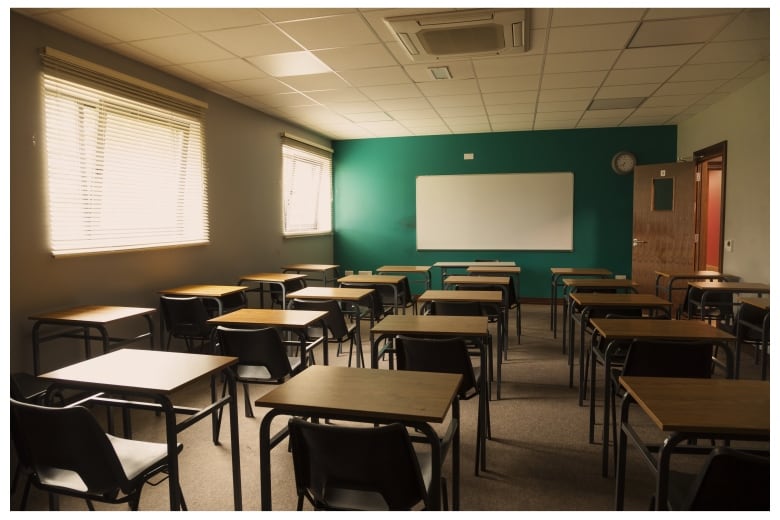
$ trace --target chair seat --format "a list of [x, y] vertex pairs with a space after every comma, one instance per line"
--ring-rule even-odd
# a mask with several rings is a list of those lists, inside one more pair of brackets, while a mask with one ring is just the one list
[[[248, 382], [267, 383], [278, 382], [278, 379], [273, 377], [266, 366], [260, 365], [243, 365], [239, 364], [236, 369], [238, 381], [243, 382]], [[300, 357], [287, 357], [293, 372], [297, 372], [297, 371], [301, 364]]]

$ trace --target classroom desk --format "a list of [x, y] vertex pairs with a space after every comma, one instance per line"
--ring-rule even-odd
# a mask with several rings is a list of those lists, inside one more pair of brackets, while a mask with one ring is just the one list
[[[770, 393], [769, 382], [749, 380], [636, 377], [620, 377], [620, 382], [627, 392], [621, 407], [620, 432], [616, 479], [615, 510], [623, 510], [624, 500], [627, 440], [631, 441], [639, 450], [646, 463], [656, 475], [655, 509], [665, 509], [667, 504], [670, 465], [672, 453], [708, 453], [713, 447], [708, 443], [700, 447], [680, 444], [690, 439], [735, 441], [740, 440], [767, 442], [766, 453], [769, 453], [770, 417]], [[667, 433], [666, 441], [658, 448], [658, 453], [654, 456], [654, 449], [645, 444], [629, 422], [629, 407], [635, 401], [660, 430]]]
[[452, 435], [452, 498], [454, 511], [459, 509], [460, 443], [460, 408], [457, 393], [462, 375], [455, 374], [389, 370], [362, 369], [314, 365], [256, 400], [255, 406], [270, 408], [261, 421], [259, 437], [260, 459], [261, 510], [272, 510], [271, 450], [288, 435], [287, 426], [271, 438], [270, 431], [272, 421], [278, 414], [372, 423], [387, 423], [400, 422], [423, 433], [433, 448], [431, 497], [434, 504], [441, 504], [439, 483], [442, 457], [440, 439], [430, 423], [443, 424], [451, 409], [451, 419], [449, 431]]
[[583, 277], [608, 278], [612, 276], [612, 272], [603, 268], [551, 267], [551, 296], [550, 319], [550, 328], [553, 332], [553, 338], [557, 338], [557, 310], [558, 288], [562, 286], [561, 282], [562, 278]]
[[[725, 371], [728, 378], [732, 377], [734, 370], [734, 355], [728, 344], [734, 341], [734, 336], [722, 330], [696, 320], [665, 320], [592, 318], [591, 323], [607, 344], [604, 353], [603, 382], [603, 413], [602, 472], [603, 476], [608, 476], [609, 442], [609, 427], [612, 393], [609, 383], [612, 369], [612, 358], [618, 342], [625, 342], [635, 340], [649, 340], [710, 341], [722, 347], [726, 357]], [[590, 402], [589, 442], [594, 443], [595, 409], [595, 387], [596, 365], [591, 352], [590, 367], [590, 376], [592, 388]]]
[[[227, 404], [229, 409], [234, 506], [237, 511], [242, 509], [238, 420], [236, 398], [236, 384], [229, 367], [239, 360], [234, 357], [149, 350], [121, 349], [44, 374], [38, 377], [52, 383], [49, 393], [64, 388], [102, 392], [111, 395], [121, 395], [123, 399], [108, 399], [94, 396], [93, 400], [113, 406], [124, 406], [162, 412], [165, 418], [168, 453], [168, 472], [171, 483], [169, 487], [171, 510], [179, 510], [181, 502], [179, 494], [179, 477], [177, 438], [178, 433], [204, 418], [211, 416]], [[201, 378], [218, 375], [221, 371], [228, 383], [229, 395], [217, 399], [202, 409], [176, 406], [171, 402], [172, 395], [182, 388]], [[128, 401], [122, 400], [130, 396], [136, 396], [153, 402]], [[176, 414], [184, 414], [190, 416], [177, 424]], [[217, 445], [215, 421], [213, 422], [214, 441]]]
[[359, 306], [360, 302], [365, 300], [375, 289], [371, 288], [362, 289], [358, 288], [318, 287], [306, 287], [306, 288], [287, 294], [288, 303], [294, 299], [313, 300], [323, 301], [328, 300], [336, 300], [340, 302], [346, 302], [352, 305], [356, 329], [355, 333], [356, 337], [355, 346], [358, 350], [357, 355], [357, 366], [360, 366], [362, 358], [362, 343], [360, 329], [360, 311]]
[[455, 269], [465, 270], [471, 266], [507, 267], [517, 266], [514, 261], [440, 261], [433, 264], [434, 267], [440, 268], [441, 274], [441, 286], [444, 287], [444, 281], [450, 270]]
[[377, 268], [376, 271], [381, 274], [402, 274], [410, 277], [409, 283], [419, 281], [412, 278], [411, 275], [416, 275], [420, 276], [420, 280], [424, 285], [424, 290], [431, 289], [432, 279], [431, 270], [431, 266], [415, 266], [393, 265], [385, 265]]
[[[697, 303], [689, 298], [687, 312], [689, 317], [692, 315], [694, 303], [698, 305], [700, 309], [704, 309], [706, 305], [708, 296], [725, 293], [738, 294], [753, 294], [760, 295], [770, 293], [769, 284], [748, 282], [699, 281], [688, 281], [688, 287], [701, 291], [701, 298]], [[706, 319], [703, 311], [701, 320]]]
[[[149, 337], [150, 348], [154, 349], [154, 323], [152, 317], [156, 312], [154, 308], [90, 305], [32, 315], [28, 318], [35, 322], [32, 329], [33, 363], [34, 375], [38, 375], [40, 371], [40, 344], [57, 338], [80, 338], [84, 340], [85, 359], [92, 358], [91, 340], [96, 339], [102, 340], [104, 354], [108, 352], [111, 347], [115, 348]], [[143, 316], [149, 331], [129, 338], [110, 337], [107, 327], [120, 321]], [[65, 330], [59, 330], [45, 336], [41, 336], [41, 329], [45, 326], [67, 326]], [[95, 337], [90, 333], [90, 329], [95, 329], [100, 335]]]
[[282, 296], [280, 301], [285, 302], [286, 290], [285, 283], [296, 280], [306, 279], [308, 275], [302, 274], [280, 273], [270, 273], [265, 272], [252, 274], [242, 276], [239, 280], [237, 284], [242, 285], [249, 283], [257, 284], [259, 287], [247, 289], [246, 292], [258, 292], [259, 296], [259, 307], [264, 308], [264, 301], [265, 286], [274, 286], [279, 288]]
[[564, 307], [563, 311], [562, 352], [566, 354], [566, 345], [565, 340], [569, 306], [568, 297], [569, 293], [580, 291], [587, 292], [619, 292], [624, 291], [637, 292], [638, 283], [628, 279], [596, 278], [563, 278], [561, 281], [564, 288], [563, 295]]
[[294, 272], [293, 273], [311, 272], [320, 274], [321, 278], [316, 278], [308, 277], [309, 280], [316, 281], [322, 281], [323, 286], [335, 286], [336, 272], [340, 266], [336, 264], [310, 264], [302, 263], [300, 264], [290, 264], [280, 267], [284, 273]]
[[[228, 285], [195, 284], [157, 291], [162, 295], [168, 296], [191, 297], [197, 297], [214, 302], [217, 307], [217, 314], [220, 315], [228, 311], [246, 306], [246, 297], [245, 293], [247, 287], [239, 285], [234, 286]], [[237, 305], [225, 309], [224, 300], [231, 297], [239, 297], [241, 302]]]
[[[390, 288], [393, 292], [393, 314], [398, 314], [399, 290], [400, 285], [404, 282], [405, 276], [401, 275], [349, 275], [342, 277], [337, 280], [339, 284], [348, 284], [352, 286], [359, 285], [369, 287], [380, 285]], [[402, 305], [405, 309], [407, 303], [404, 298]]]
[[255, 327], [272, 327], [293, 332], [298, 336], [300, 343], [301, 367], [307, 367], [306, 355], [319, 344], [323, 343], [323, 364], [328, 365], [328, 357], [327, 334], [311, 343], [307, 342], [307, 328], [321, 322], [320, 326], [325, 327], [323, 319], [328, 313], [324, 311], [265, 309], [254, 309], [244, 308], [207, 320], [210, 325], [242, 328]]
[[[503, 291], [476, 291], [470, 290], [466, 291], [444, 290], [429, 290], [420, 295], [418, 302], [422, 305], [420, 313], [424, 314], [425, 306], [431, 302], [437, 301], [458, 302], [476, 302], [501, 306], [503, 301]], [[500, 351], [496, 359], [496, 367], [497, 399], [501, 399], [501, 392], [502, 356]], [[499, 345], [503, 345], [502, 332], [502, 324], [503, 318], [500, 318], [498, 326], [499, 337], [498, 342]], [[489, 357], [488, 362], [489, 370], [492, 370], [492, 349], [489, 345]]]
[[749, 297], [747, 298], [742, 298], [740, 307], [736, 317], [735, 377], [739, 378], [741, 358], [741, 345], [747, 333], [751, 330], [760, 334], [761, 370], [761, 380], [767, 379], [767, 369], [770, 325], [770, 297]]
[[[724, 275], [718, 271], [704, 270], [696, 270], [698, 271], [680, 272], [654, 271], [656, 275], [655, 288], [655, 294], [673, 302], [673, 291], [683, 291], [687, 289], [687, 284], [680, 287], [674, 287], [675, 282], [682, 280], [686, 281], [695, 280], [725, 281], [732, 278], [730, 275]], [[662, 279], [665, 279], [665, 283], [662, 283]]]
[[[580, 383], [584, 380], [584, 361], [585, 329], [590, 319], [589, 315], [595, 309], [638, 309], [643, 311], [654, 312], [661, 310], [671, 312], [671, 302], [655, 295], [630, 293], [626, 294], [612, 293], [584, 293], [574, 292], [569, 294], [570, 303], [569, 314], [568, 358], [569, 368], [569, 386], [573, 387], [574, 344], [575, 314], [573, 310], [574, 304], [580, 307]], [[579, 400], [580, 407], [584, 398], [584, 385], [580, 384]]]

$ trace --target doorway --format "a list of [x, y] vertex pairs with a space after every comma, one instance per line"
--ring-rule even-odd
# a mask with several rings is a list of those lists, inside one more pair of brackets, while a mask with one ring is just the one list
[[696, 232], [697, 236], [695, 257], [696, 269], [723, 272], [723, 259], [724, 243], [723, 232], [725, 217], [726, 146], [725, 141], [694, 153], [697, 180], [696, 207]]

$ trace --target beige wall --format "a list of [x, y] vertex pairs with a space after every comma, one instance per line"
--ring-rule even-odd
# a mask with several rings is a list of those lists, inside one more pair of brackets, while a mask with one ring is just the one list
[[[11, 371], [32, 371], [31, 336], [32, 322], [27, 318], [34, 313], [83, 304], [104, 304], [157, 307], [157, 290], [190, 283], [234, 284], [241, 275], [268, 270], [277, 271], [283, 263], [298, 262], [332, 263], [333, 250], [332, 237], [283, 240], [281, 234], [280, 174], [281, 170], [280, 132], [287, 131], [329, 146], [327, 140], [176, 79], [11, 13], [10, 18], [10, 282], [9, 347]], [[207, 246], [53, 259], [47, 248], [43, 155], [39, 137], [42, 133], [38, 47], [52, 47], [178, 91], [209, 103], [206, 128], [211, 241]], [[80, 344], [57, 341], [42, 346], [43, 369], [51, 369], [81, 357]]]
[[734, 240], [733, 252], [724, 251], [723, 270], [727, 273], [739, 276], [746, 281], [770, 283], [770, 80], [768, 72], [691, 119], [678, 126], [678, 156], [691, 157], [693, 152], [727, 140], [727, 163], [724, 240]]

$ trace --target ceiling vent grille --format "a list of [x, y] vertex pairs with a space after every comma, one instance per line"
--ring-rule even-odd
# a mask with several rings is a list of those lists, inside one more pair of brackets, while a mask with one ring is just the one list
[[414, 61], [429, 61], [460, 56], [509, 54], [525, 52], [529, 49], [528, 9], [471, 9], [436, 13], [390, 17], [385, 20]]

